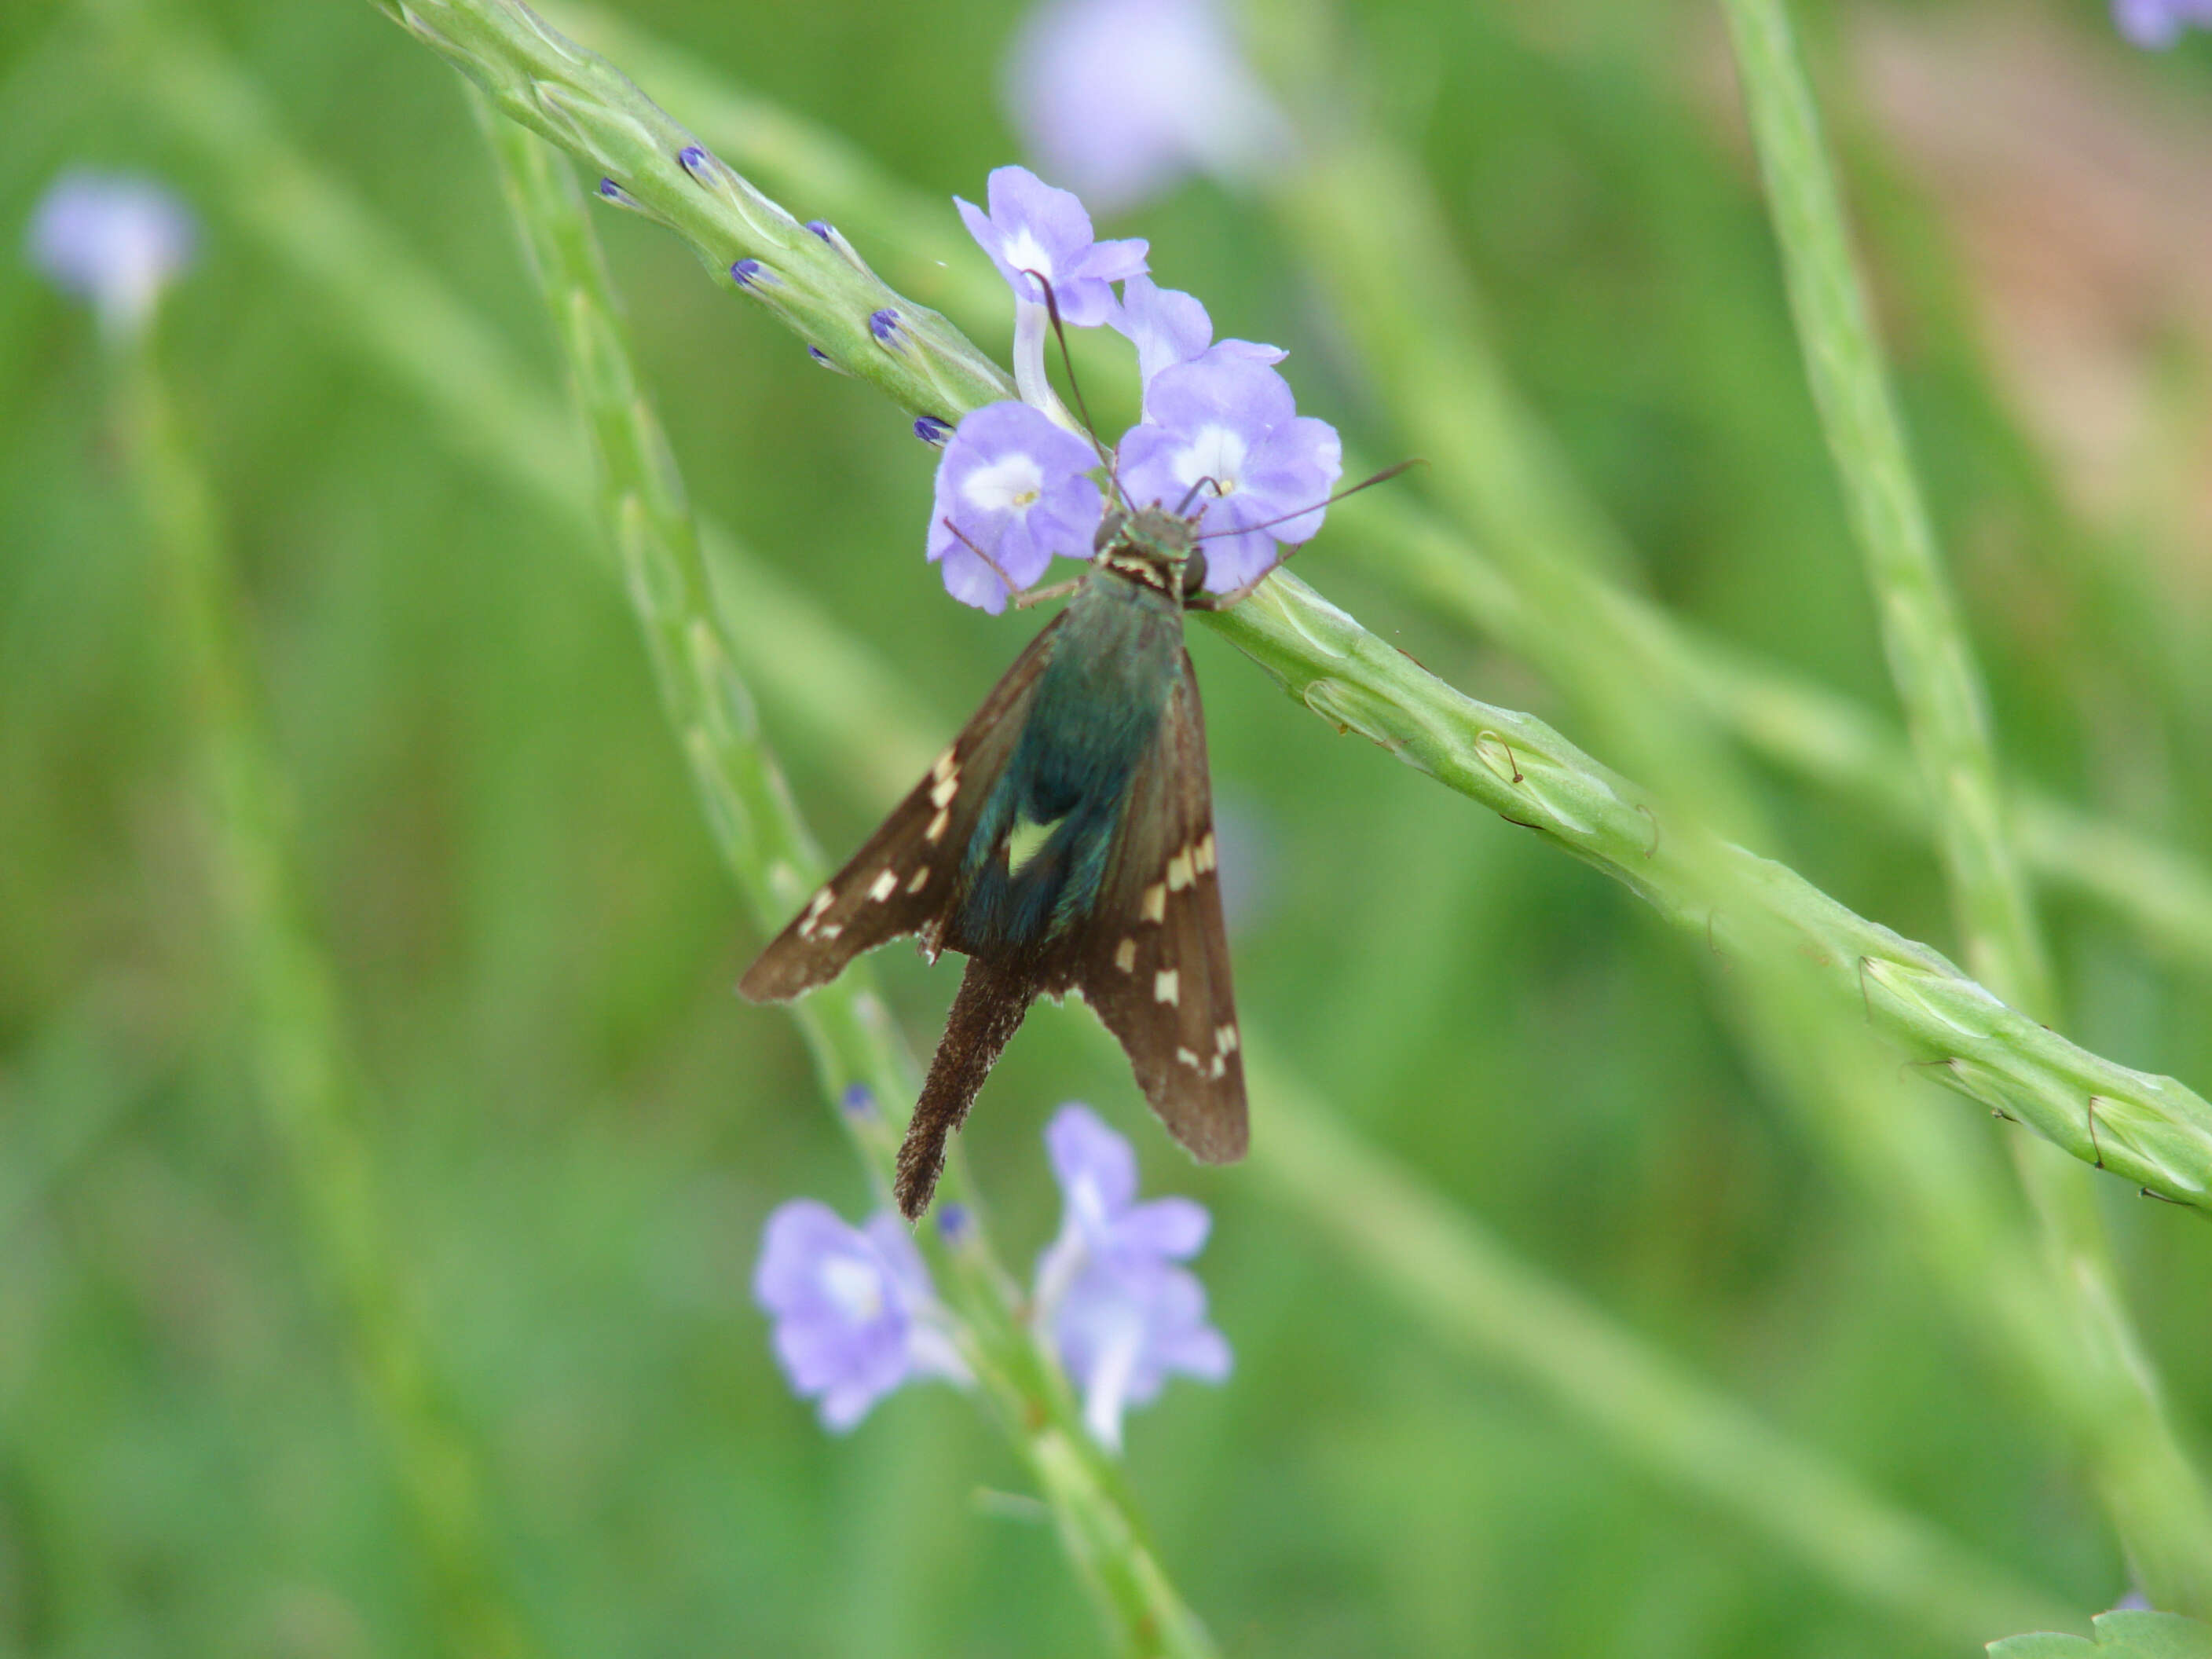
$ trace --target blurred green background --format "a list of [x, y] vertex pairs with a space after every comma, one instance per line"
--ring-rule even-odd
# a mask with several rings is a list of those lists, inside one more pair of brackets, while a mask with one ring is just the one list
[[[210, 473], [249, 596], [247, 636], [294, 805], [309, 917], [330, 956], [372, 1109], [367, 1128], [395, 1275], [413, 1297], [437, 1382], [481, 1462], [499, 1572], [545, 1652], [1039, 1655], [1097, 1650], [1101, 1639], [1048, 1526], [988, 1492], [1024, 1488], [1013, 1456], [953, 1390], [910, 1389], [827, 1437], [770, 1356], [747, 1277], [767, 1212], [800, 1194], [859, 1217], [866, 1190], [784, 1014], [738, 1001], [731, 986], [759, 944], [714, 854], [619, 590], [573, 522], [516, 491], [334, 319], [332, 292], [273, 256], [255, 216], [290, 211], [278, 171], [218, 166], [146, 79], [166, 72], [128, 9], [16, 1], [0, 12], [0, 237], [13, 243], [38, 194], [73, 161], [151, 170], [205, 220], [198, 266], [167, 303], [161, 353], [190, 441]], [[424, 1579], [386, 1444], [306, 1243], [294, 1173], [255, 1096], [243, 1009], [216, 921], [178, 689], [91, 319], [0, 259], [0, 1654], [350, 1656], [431, 1650], [435, 1589]], [[1927, 1288], [1926, 1268], [1869, 1197], [1821, 1158], [1734, 1042], [1725, 981], [1624, 890], [1357, 742], [1339, 738], [1201, 629], [1216, 795], [1251, 850], [1260, 901], [1236, 942], [1240, 1001], [1278, 1060], [1507, 1242], [1644, 1337], [2055, 1600], [2087, 1614], [2128, 1589], [2125, 1565], [2066, 1443]], [[1948, 554], [2016, 771], [2179, 846], [2212, 849], [2212, 227], [2201, 180], [2212, 154], [2212, 46], [2147, 58], [2094, 3], [1799, 6]], [[1230, 1654], [1936, 1655], [1956, 1645], [1900, 1627], [1626, 1462], [1583, 1423], [1445, 1350], [1247, 1171], [1193, 1167], [1146, 1114], [1120, 1057], [1078, 1011], [1040, 1011], [994, 1077], [964, 1138], [1002, 1243], [1019, 1265], [1057, 1225], [1038, 1130], [1059, 1101], [1095, 1103], [1139, 1148], [1148, 1188], [1200, 1198], [1216, 1217], [1201, 1271], [1238, 1369], [1222, 1389], [1176, 1383], [1133, 1421], [1126, 1455], [1164, 1560]], [[1892, 708], [1871, 611], [1802, 376], [1717, 16], [1704, 4], [1369, 0], [1287, 9], [1336, 45], [1340, 105], [1418, 159], [1504, 356], [1640, 565], [1629, 579], [1722, 636]], [[920, 556], [933, 453], [856, 380], [822, 374], [673, 238], [636, 220], [599, 221], [644, 366], [696, 502], [877, 653], [933, 737], [949, 732], [1028, 636], [948, 602]], [[368, 7], [220, 0], [168, 16], [249, 77], [293, 146], [478, 314], [568, 422], [567, 392], [481, 140], [445, 66]], [[631, 1], [623, 13], [709, 68], [835, 129], [927, 197], [979, 198], [991, 167], [1018, 157], [994, 94], [1018, 7]], [[1206, 301], [1218, 331], [1291, 347], [1304, 410], [1336, 422], [1367, 455], [1409, 442], [1280, 221], [1204, 179], [1102, 226], [1151, 239], [1152, 270]], [[2046, 903], [2070, 1035], [2099, 1053], [2203, 1086], [2212, 1078], [2203, 967], [2163, 960], [2101, 912]], [[1955, 950], [1939, 873], [1926, 848], [1779, 774], [1759, 775], [1787, 843], [1767, 848], [1856, 909]], [[2212, 1419], [2212, 1231], [2100, 1183], [2144, 1337], [2192, 1442]], [[1364, 572], [1324, 535], [1303, 574], [1454, 684], [1592, 740], [1563, 688]], [[892, 797], [884, 758], [811, 743], [804, 711], [765, 705], [799, 799], [833, 853], [855, 844]], [[952, 986], [902, 950], [879, 964], [912, 1040], [926, 1050]], [[2003, 1127], [1901, 1075], [1999, 1163]], [[1003, 350], [1005, 316], [945, 303], [973, 336]]]

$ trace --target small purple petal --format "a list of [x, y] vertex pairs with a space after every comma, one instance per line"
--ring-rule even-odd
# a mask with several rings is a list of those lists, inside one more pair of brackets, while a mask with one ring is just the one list
[[1134, 1200], [1138, 1183], [1135, 1154], [1127, 1139], [1110, 1129], [1093, 1111], [1078, 1102], [1062, 1105], [1046, 1127], [1045, 1139], [1054, 1177], [1074, 1206], [1082, 1193], [1085, 1208], [1094, 1208], [1100, 1220], [1121, 1214]]
[[973, 411], [955, 429], [939, 465], [927, 550], [954, 597], [995, 614], [1005, 607], [1011, 582], [1022, 588], [1035, 582], [1055, 555], [1087, 559], [1103, 508], [1100, 491], [1086, 474], [1097, 460], [1089, 446], [1028, 404], [1007, 400]]
[[919, 1372], [964, 1376], [964, 1367], [938, 1324], [942, 1318], [921, 1257], [896, 1218], [879, 1213], [863, 1229], [851, 1228], [825, 1206], [806, 1200], [781, 1206], [769, 1218], [754, 1278], [755, 1299], [775, 1320], [772, 1346], [795, 1393], [819, 1397], [822, 1421], [835, 1431], [851, 1427], [879, 1397]]
[[1055, 176], [1066, 179], [1103, 210], [1123, 210], [1162, 193], [1194, 168], [1235, 183], [1259, 177], [1277, 167], [1292, 139], [1289, 126], [1244, 60], [1232, 33], [1211, 0], [1048, 0], [1032, 10], [1008, 58], [1002, 82], [1005, 100], [1030, 151]]
[[951, 425], [935, 417], [925, 415], [916, 417], [913, 424], [915, 435], [926, 443], [940, 449], [945, 447], [953, 429]]
[[1146, 391], [1146, 420], [1126, 434], [1118, 451], [1119, 477], [1131, 502], [1176, 506], [1189, 498], [1201, 520], [1208, 591], [1225, 593], [1256, 579], [1278, 560], [1277, 544], [1297, 544], [1319, 532], [1327, 496], [1341, 472], [1341, 441], [1327, 422], [1296, 416], [1289, 386], [1272, 368], [1224, 343], [1191, 361], [1161, 371]]
[[696, 144], [684, 147], [678, 154], [679, 162], [692, 177], [703, 182], [711, 176], [713, 167], [712, 160], [703, 147]]
[[27, 253], [34, 265], [58, 289], [92, 302], [110, 334], [137, 330], [149, 318], [162, 289], [191, 262], [198, 235], [197, 221], [179, 197], [149, 179], [79, 170], [65, 173], [51, 185], [33, 212], [27, 235]]
[[878, 343], [893, 350], [904, 350], [905, 343], [899, 316], [895, 309], [885, 307], [872, 313], [869, 319], [869, 326], [872, 334]]
[[[1158, 418], [1148, 402], [1151, 383], [1163, 370], [1198, 358], [1212, 346], [1212, 322], [1202, 303], [1188, 294], [1159, 288], [1148, 276], [1138, 275], [1125, 282], [1122, 303], [1107, 320], [1109, 325], [1132, 341], [1138, 352], [1140, 381], [1147, 392], [1146, 418]], [[1225, 356], [1238, 356], [1265, 364], [1279, 362], [1287, 355], [1278, 347], [1230, 339], [1214, 349]]]
[[940, 1236], [947, 1244], [956, 1248], [967, 1242], [973, 1235], [972, 1218], [966, 1207], [958, 1204], [947, 1202], [937, 1206], [936, 1222]]
[[781, 286], [781, 280], [757, 258], [747, 258], [735, 262], [730, 269], [732, 276], [739, 286], [747, 288]]
[[964, 200], [954, 198], [965, 224], [1022, 301], [1042, 304], [1043, 294], [1030, 272], [1048, 281], [1063, 321], [1070, 326], [1095, 326], [1107, 320], [1115, 304], [1109, 283], [1144, 271], [1147, 246], [1142, 240], [1096, 243], [1088, 212], [1073, 193], [1049, 186], [1024, 167], [1002, 167], [991, 173], [987, 190], [988, 214]]
[[1066, 1201], [1060, 1234], [1039, 1259], [1033, 1300], [1036, 1313], [1084, 1394], [1085, 1421], [1103, 1445], [1119, 1447], [1123, 1410], [1156, 1397], [1170, 1374], [1178, 1371], [1216, 1382], [1227, 1375], [1231, 1358], [1225, 1339], [1206, 1322], [1206, 1294], [1193, 1273], [1174, 1263], [1202, 1248], [1211, 1221], [1203, 1207], [1187, 1199], [1171, 1198], [1136, 1205], [1134, 1156], [1127, 1142], [1080, 1103], [1069, 1103], [1057, 1111], [1045, 1132], [1050, 1159]]
[[876, 1097], [872, 1089], [865, 1084], [856, 1083], [848, 1087], [840, 1097], [840, 1108], [848, 1116], [862, 1120], [872, 1119], [878, 1113]]
[[806, 222], [805, 228], [827, 243], [834, 240], [832, 228], [826, 221], [817, 220]]
[[2113, 0], [2112, 15], [2116, 27], [2132, 44], [2148, 49], [2160, 50], [2173, 46], [2187, 27], [2212, 27], [2212, 0]]

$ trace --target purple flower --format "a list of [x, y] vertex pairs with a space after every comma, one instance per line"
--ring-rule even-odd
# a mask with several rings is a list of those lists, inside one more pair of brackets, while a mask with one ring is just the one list
[[1146, 420], [1126, 434], [1119, 449], [1119, 477], [1126, 496], [1135, 506], [1159, 502], [1173, 507], [1190, 497], [1194, 512], [1202, 510], [1206, 590], [1225, 593], [1255, 580], [1278, 559], [1274, 544], [1303, 544], [1322, 527], [1324, 500], [1341, 471], [1341, 445], [1334, 428], [1315, 418], [1297, 416], [1290, 386], [1271, 367], [1228, 349], [1227, 342], [1185, 363], [1162, 369], [1146, 388]]
[[954, 199], [970, 232], [1011, 285], [1016, 298], [1016, 326], [1012, 356], [1019, 397], [1072, 432], [1081, 430], [1058, 400], [1045, 370], [1044, 354], [1049, 317], [1042, 290], [1028, 271], [1048, 279], [1061, 319], [1068, 326], [1094, 326], [1108, 319], [1115, 305], [1110, 283], [1145, 271], [1147, 244], [1140, 240], [1096, 242], [1089, 215], [1074, 194], [1047, 185], [1025, 168], [1003, 166], [988, 175], [988, 216], [964, 199]]
[[1103, 510], [1100, 489], [1085, 474], [1097, 459], [1090, 446], [1026, 403], [1004, 400], [965, 416], [946, 443], [938, 470], [927, 556], [940, 563], [946, 588], [956, 598], [994, 614], [1003, 610], [1010, 592], [1033, 585], [1055, 554], [1087, 558]]
[[1002, 86], [1015, 125], [1040, 162], [1108, 210], [1127, 208], [1162, 193], [1194, 167], [1231, 182], [1249, 179], [1285, 153], [1290, 141], [1289, 126], [1250, 70], [1218, 9], [1209, 0], [1048, 0], [1032, 13], [1009, 56]]
[[182, 200], [161, 185], [144, 178], [78, 169], [58, 177], [34, 209], [27, 234], [27, 252], [31, 261], [58, 289], [91, 301], [110, 335], [128, 334], [144, 325], [166, 284], [190, 264], [198, 238], [197, 222]]
[[1231, 1358], [1224, 1337], [1206, 1322], [1206, 1294], [1193, 1273], [1176, 1264], [1201, 1249], [1210, 1225], [1205, 1208], [1188, 1199], [1170, 1198], [1137, 1204], [1135, 1158], [1127, 1142], [1106, 1127], [1087, 1107], [1072, 1102], [1057, 1112], [1045, 1132], [1048, 1154], [1066, 1204], [1061, 1233], [1039, 1259], [1034, 1298], [1036, 1322], [1049, 1335], [1083, 1395], [1085, 1423], [1102, 1444], [1118, 1449], [1123, 1411], [1155, 1399], [1173, 1371], [1218, 1382], [1229, 1374]]
[[954, 1343], [950, 1321], [934, 1296], [925, 1266], [901, 1221], [887, 1212], [877, 1214], [862, 1228], [851, 1227], [824, 1205], [803, 1199], [780, 1206], [769, 1218], [754, 1280], [755, 1299], [773, 1318], [776, 1356], [796, 1394], [817, 1397], [823, 1425], [840, 1433], [856, 1425], [877, 1400], [915, 1375], [939, 1375], [964, 1383], [970, 1375]]
[[955, 202], [969, 230], [1008, 282], [1018, 301], [1042, 306], [1044, 294], [1024, 271], [1037, 271], [1050, 282], [1062, 320], [1070, 326], [1095, 326], [1104, 322], [1115, 306], [1110, 283], [1144, 272], [1148, 244], [1141, 239], [1096, 242], [1090, 216], [1074, 193], [1049, 186], [1024, 167], [994, 168], [988, 180], [988, 215], [958, 197]]
[[2172, 46], [2187, 27], [2212, 27], [2212, 0], [2112, 0], [2112, 13], [2116, 27], [2132, 44], [2152, 50]]
[[[1212, 346], [1212, 322], [1205, 307], [1193, 295], [1159, 288], [1148, 276], [1139, 275], [1125, 282], [1122, 302], [1107, 319], [1108, 325], [1130, 340], [1136, 348], [1141, 383], [1146, 389], [1163, 369], [1198, 358]], [[1281, 362], [1287, 354], [1278, 347], [1239, 340], [1222, 341], [1218, 349], [1224, 356], [1240, 356], [1267, 366]]]

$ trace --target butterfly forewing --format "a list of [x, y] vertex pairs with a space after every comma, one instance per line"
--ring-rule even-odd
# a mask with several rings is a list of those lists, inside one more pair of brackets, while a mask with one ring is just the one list
[[1066, 614], [1048, 623], [997, 684], [945, 754], [848, 863], [814, 895], [795, 920], [763, 951], [738, 983], [741, 994], [756, 1001], [787, 1000], [836, 978], [856, 955], [896, 938], [920, 933], [933, 945], [940, 943], [960, 892], [961, 859], [994, 781], [1006, 764], [1022, 731], [1040, 674]]
[[1074, 951], [1072, 982], [1120, 1042], [1152, 1106], [1179, 1141], [1203, 1162], [1229, 1162], [1243, 1156], [1247, 1144], [1246, 1094], [1220, 893], [1202, 714], [1194, 674], [1186, 653], [1158, 736], [1133, 779], [1101, 896]]

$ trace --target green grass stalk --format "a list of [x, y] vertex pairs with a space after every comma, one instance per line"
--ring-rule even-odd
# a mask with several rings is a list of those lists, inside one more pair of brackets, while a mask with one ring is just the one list
[[[1725, 0], [1725, 9], [1808, 377], [1877, 605], [1887, 653], [1923, 786], [1935, 807], [1938, 843], [1970, 965], [1996, 991], [2039, 1017], [2057, 1018], [2057, 997], [2028, 890], [2006, 823], [1984, 687], [1940, 556], [1860, 283], [1816, 107], [1782, 0]], [[2082, 1346], [2080, 1364], [2102, 1398], [2089, 1417], [2092, 1466], [2142, 1584], [2162, 1607], [2212, 1612], [2212, 1499], [2167, 1417], [2122, 1299], [2093, 1191], [2074, 1171], [2054, 1167], [2021, 1144], [2019, 1172], [2045, 1230], [2052, 1278]]]
[[[750, 695], [731, 656], [676, 465], [634, 365], [594, 234], [565, 159], [514, 124], [486, 117], [487, 137], [550, 310], [598, 465], [605, 532], [615, 544], [667, 713], [690, 765], [700, 802], [726, 864], [764, 933], [782, 925], [827, 873], [756, 720]], [[1215, 1651], [1202, 1626], [1173, 1587], [1119, 1472], [1084, 1430], [1066, 1381], [1042, 1341], [1017, 1316], [1009, 1275], [992, 1255], [976, 1196], [954, 1166], [939, 1200], [967, 1212], [968, 1231], [956, 1248], [925, 1225], [919, 1238], [965, 1324], [969, 1359], [1000, 1425], [1025, 1460], [1053, 1512], [1062, 1544], [1098, 1607], [1119, 1652], [1190, 1659]], [[919, 1079], [863, 963], [791, 1007], [811, 1051], [830, 1110], [851, 1130], [880, 1202], [887, 1204], [896, 1138], [880, 1113], [861, 1119], [837, 1106], [847, 1087], [863, 1082], [884, 1101], [911, 1098]]]
[[478, 1454], [441, 1395], [399, 1266], [404, 1260], [384, 1218], [371, 1149], [362, 1126], [368, 1105], [331, 969], [305, 917], [293, 860], [283, 782], [265, 733], [240, 629], [240, 597], [214, 496], [171, 411], [148, 339], [119, 348], [118, 398], [124, 453], [146, 522], [177, 658], [196, 784], [207, 821], [210, 878], [248, 1006], [252, 1071], [273, 1139], [289, 1164], [318, 1288], [337, 1305], [364, 1388], [391, 1449], [393, 1470], [421, 1547], [440, 1650], [459, 1659], [522, 1659], [539, 1650], [503, 1581], [485, 1513]]

